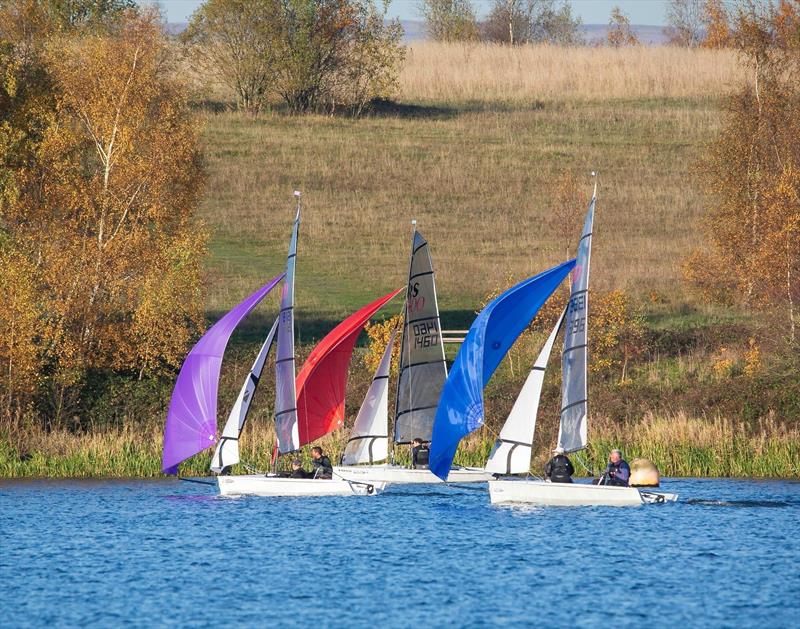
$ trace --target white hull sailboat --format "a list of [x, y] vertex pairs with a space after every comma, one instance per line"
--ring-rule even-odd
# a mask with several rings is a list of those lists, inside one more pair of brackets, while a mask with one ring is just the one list
[[524, 503], [548, 506], [638, 506], [652, 503], [675, 502], [678, 494], [640, 490], [634, 487], [622, 487], [606, 485], [593, 485], [585, 483], [553, 483], [541, 480], [513, 479], [499, 479], [488, 482], [491, 504], [516, 503]]
[[676, 501], [677, 495], [606, 484], [560, 483], [516, 477], [499, 478], [506, 475], [529, 474], [535, 426], [546, 366], [557, 335], [564, 325], [564, 342], [562, 356], [562, 399], [558, 446], [560, 452], [576, 452], [587, 447], [588, 391], [587, 387], [589, 272], [592, 232], [596, 194], [596, 184], [575, 259], [514, 286], [488, 304], [479, 314], [466, 336], [444, 389], [434, 425], [431, 453], [431, 467], [436, 475], [443, 479], [449, 470], [460, 438], [483, 425], [483, 388], [520, 333], [572, 269], [572, 279], [570, 300], [543, 347], [491, 451], [485, 470], [498, 478], [489, 482], [491, 504], [512, 503], [571, 506], [590, 505], [627, 506]]
[[[395, 445], [408, 445], [415, 439], [429, 441], [438, 400], [447, 375], [433, 268], [428, 242], [414, 228], [404, 311], [394, 428]], [[355, 422], [339, 466], [334, 468], [334, 474], [346, 479], [394, 484], [427, 484], [444, 482], [427, 469], [406, 467], [385, 462], [389, 457], [388, 410], [388, 385], [392, 350], [395, 336], [393, 331]], [[452, 468], [446, 482], [468, 483], [488, 481], [492, 476], [481, 468]]]
[[[342, 425], [347, 368], [357, 336], [367, 319], [398, 293], [399, 289], [367, 305], [337, 326], [312, 352], [295, 381], [294, 313], [294, 281], [300, 211], [299, 193], [295, 193], [298, 203], [287, 259], [286, 271], [239, 304], [208, 331], [189, 353], [178, 377], [170, 404], [165, 431], [162, 467], [165, 473], [177, 474], [180, 462], [216, 444], [210, 467], [218, 475], [217, 484], [222, 495], [292, 496], [322, 496], [375, 495], [383, 491], [385, 483], [342, 479], [298, 478], [268, 474], [230, 475], [231, 468], [240, 462], [238, 445], [270, 348], [276, 344], [275, 370], [276, 374], [275, 419], [277, 439], [275, 455], [292, 453]], [[246, 378], [219, 439], [216, 434], [217, 392], [222, 358], [230, 335], [243, 318], [283, 279], [280, 312]]]
[[[378, 464], [366, 466], [334, 466], [334, 474], [350, 480], [358, 480], [364, 482], [381, 482], [389, 484], [427, 484], [444, 482], [427, 469], [413, 469], [391, 464]], [[482, 468], [462, 467], [453, 467], [447, 477], [447, 483], [462, 483], [485, 482], [491, 479], [492, 475]]]
[[296, 497], [305, 496], [349, 496], [353, 495], [366, 496], [381, 494], [385, 488], [386, 483], [362, 482], [353, 482], [336, 478], [327, 480], [288, 478], [271, 475], [255, 474], [253, 475], [230, 475], [217, 477], [220, 494], [226, 496], [239, 496], [243, 495]]

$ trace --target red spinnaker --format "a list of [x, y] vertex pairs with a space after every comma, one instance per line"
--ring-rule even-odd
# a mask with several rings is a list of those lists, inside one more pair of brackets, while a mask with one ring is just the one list
[[355, 343], [363, 327], [372, 315], [404, 289], [400, 288], [360, 309], [339, 324], [315, 346], [296, 378], [297, 398], [297, 411], [300, 446], [305, 445], [342, 426], [344, 421], [344, 403], [349, 364]]

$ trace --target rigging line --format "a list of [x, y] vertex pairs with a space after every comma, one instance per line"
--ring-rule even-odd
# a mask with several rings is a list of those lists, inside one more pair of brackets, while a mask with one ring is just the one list
[[587, 466], [582, 459], [578, 451], [573, 452], [573, 453], [576, 460], [587, 473], [592, 477], [596, 476], [595, 475], [594, 471]]
[[178, 480], [185, 482], [214, 486], [217, 483], [210, 481], [208, 481], [197, 479], [182, 477], [178, 477]]

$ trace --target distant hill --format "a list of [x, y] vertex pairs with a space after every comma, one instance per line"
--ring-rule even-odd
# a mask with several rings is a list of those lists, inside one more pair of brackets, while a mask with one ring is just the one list
[[[632, 30], [642, 43], [648, 45], [662, 45], [666, 43], [667, 39], [663, 32], [663, 27], [658, 25], [632, 25]], [[404, 30], [404, 41], [409, 42], [423, 41], [428, 39], [424, 21], [418, 20], [401, 20], [401, 24]], [[581, 31], [587, 43], [592, 43], [599, 40], [605, 41], [609, 26], [605, 24], [586, 24], [581, 26]]]
[[[667, 40], [662, 26], [654, 25], [632, 25], [632, 30], [643, 44], [650, 45], [661, 45], [666, 44]], [[401, 20], [401, 24], [404, 30], [404, 39], [406, 43], [422, 41], [428, 39], [424, 21], [418, 20]], [[587, 43], [592, 43], [596, 41], [605, 41], [609, 25], [601, 24], [586, 24], [581, 26], [581, 31]], [[184, 22], [178, 23], [168, 23], [166, 27], [168, 34], [177, 35], [187, 28], [188, 24]]]

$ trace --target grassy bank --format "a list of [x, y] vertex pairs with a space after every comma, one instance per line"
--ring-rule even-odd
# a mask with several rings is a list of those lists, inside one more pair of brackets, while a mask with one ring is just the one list
[[[701, 476], [779, 478], [800, 476], [800, 433], [773, 422], [763, 422], [754, 430], [742, 423], [720, 418], [710, 420], [680, 415], [672, 417], [649, 416], [639, 422], [621, 427], [610, 421], [595, 422], [591, 437], [591, 447], [580, 457], [587, 468], [596, 472], [604, 468], [608, 452], [615, 447], [620, 447], [628, 458], [645, 457], [653, 461], [664, 476]], [[144, 429], [139, 425], [81, 435], [62, 430], [46, 433], [33, 429], [14, 435], [0, 435], [0, 477], [156, 477], [160, 475], [161, 426], [152, 425]], [[242, 459], [257, 470], [269, 469], [270, 444], [274, 443], [274, 433], [262, 425], [250, 429], [242, 443]], [[464, 440], [455, 463], [480, 466], [484, 464], [494, 439], [487, 428]], [[211, 453], [196, 456], [180, 469], [183, 476], [207, 476]], [[340, 431], [319, 441], [334, 460], [338, 460], [348, 437]], [[547, 448], [539, 444], [533, 457], [532, 472], [539, 475], [549, 455]], [[586, 475], [586, 469], [576, 461], [577, 474]], [[401, 462], [407, 454], [404, 449], [396, 455]], [[310, 469], [310, 461], [305, 456], [305, 466]], [[247, 473], [242, 467], [233, 471]]]

